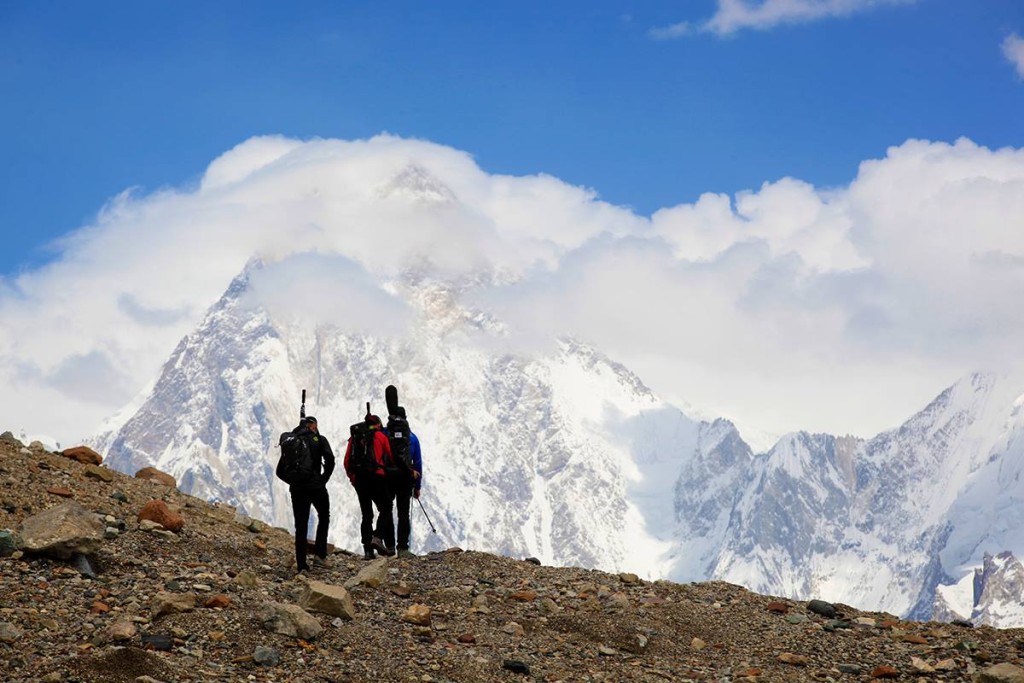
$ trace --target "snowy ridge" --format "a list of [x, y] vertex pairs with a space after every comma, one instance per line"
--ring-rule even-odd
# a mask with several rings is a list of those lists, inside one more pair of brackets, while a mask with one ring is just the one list
[[[1024, 626], [1018, 556], [1024, 555], [1024, 381], [980, 372], [957, 382], [900, 427], [867, 440], [801, 432], [784, 436], [768, 451], [756, 455], [728, 420], [697, 421], [656, 396], [633, 373], [580, 340], [562, 339], [531, 355], [502, 351], [503, 321], [463, 303], [476, 284], [498, 276], [484, 272], [458, 283], [435, 278], [427, 266], [379, 286], [386, 295], [374, 309], [409, 317], [409, 325], [377, 333], [338, 321], [313, 323], [287, 306], [265, 304], [260, 284], [277, 268], [254, 260], [174, 351], [152, 388], [95, 440], [111, 466], [129, 473], [150, 464], [175, 475], [186, 492], [237, 505], [249, 514], [287, 528], [292, 521], [286, 487], [273, 477], [278, 433], [295, 425], [300, 388], [308, 388], [307, 407], [335, 448], [340, 468], [331, 482], [333, 543], [357, 548], [358, 506], [340, 467], [348, 425], [361, 419], [365, 400], [383, 410], [383, 386], [397, 384], [423, 448], [426, 471], [423, 498], [439, 533], [428, 537], [421, 519], [414, 523], [414, 550], [456, 545], [516, 556], [536, 556], [546, 563], [585, 566], [679, 580], [724, 579], [764, 593], [806, 599], [815, 597], [920, 618], [966, 618], [1001, 626]], [[426, 185], [401, 201], [442, 201]], [[416, 188], [415, 177], [399, 186]]]

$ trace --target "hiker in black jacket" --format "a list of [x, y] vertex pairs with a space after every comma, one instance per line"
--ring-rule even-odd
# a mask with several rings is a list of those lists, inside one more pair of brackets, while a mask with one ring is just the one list
[[307, 537], [311, 505], [317, 511], [317, 524], [314, 549], [314, 564], [326, 567], [327, 547], [327, 539], [330, 517], [329, 510], [330, 502], [326, 485], [335, 468], [335, 458], [327, 438], [319, 434], [316, 417], [306, 416], [292, 432], [305, 441], [313, 458], [313, 473], [304, 480], [291, 483], [289, 488], [291, 497], [295, 524], [295, 543], [297, 572], [307, 571], [309, 567], [306, 561], [307, 547]]

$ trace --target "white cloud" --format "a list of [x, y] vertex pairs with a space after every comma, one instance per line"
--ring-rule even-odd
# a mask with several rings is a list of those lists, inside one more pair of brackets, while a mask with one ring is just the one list
[[642, 217], [550, 176], [510, 177], [485, 173], [465, 153], [428, 142], [382, 136], [365, 141], [252, 139], [214, 161], [199, 186], [138, 196], [126, 193], [112, 201], [92, 224], [62, 242], [58, 261], [0, 284], [0, 372], [2, 429], [49, 432], [66, 443], [82, 437], [150, 381], [176, 344], [254, 256], [267, 264], [252, 275], [254, 296], [276, 316], [296, 313], [334, 322], [363, 319], [367, 310], [387, 310], [388, 327], [373, 332], [398, 335], [412, 315], [384, 283], [413, 267], [467, 282], [495, 282], [478, 274], [497, 273], [499, 285], [478, 284], [466, 296], [508, 321], [514, 346], [568, 332], [593, 341], [666, 396], [764, 433], [799, 429], [867, 434], [898, 423], [965, 371], [1014, 363], [1024, 339], [1024, 323], [1017, 309], [1024, 285], [1024, 150], [989, 150], [964, 139], [952, 144], [908, 140], [882, 158], [864, 162], [850, 185], [826, 191], [787, 177], [733, 197], [713, 194]]
[[[745, 29], [766, 30], [780, 25], [804, 23], [832, 17], [844, 17], [881, 6], [913, 3], [917, 0], [717, 0], [717, 10], [712, 17], [698, 26], [697, 31], [714, 33], [724, 37]], [[668, 39], [692, 34], [695, 30], [688, 23], [682, 23], [667, 27], [651, 29], [648, 34], [655, 39]]]
[[1006, 38], [1001, 45], [1004, 56], [1006, 57], [1015, 68], [1019, 78], [1024, 79], [1024, 39], [1015, 33], [1013, 33]]

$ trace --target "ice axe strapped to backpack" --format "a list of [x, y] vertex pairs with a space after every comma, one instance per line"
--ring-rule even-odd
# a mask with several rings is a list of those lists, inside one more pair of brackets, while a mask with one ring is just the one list
[[379, 467], [376, 457], [373, 444], [376, 434], [379, 430], [379, 426], [371, 421], [372, 415], [369, 402], [366, 402], [366, 415], [363, 421], [350, 426], [351, 452], [349, 461], [356, 472], [367, 474], [375, 474]]
[[412, 476], [413, 468], [410, 445], [410, 431], [404, 407], [398, 406], [398, 395], [397, 388], [393, 385], [389, 385], [384, 392], [389, 415], [387, 426], [392, 455], [399, 468], [404, 469], [406, 473]]
[[[275, 473], [278, 478], [291, 485], [308, 482], [320, 474], [319, 464], [315, 462], [313, 455], [306, 440], [292, 431], [287, 431], [280, 434], [279, 441], [281, 452]], [[300, 419], [305, 418], [305, 400], [306, 390], [303, 388], [300, 409]]]

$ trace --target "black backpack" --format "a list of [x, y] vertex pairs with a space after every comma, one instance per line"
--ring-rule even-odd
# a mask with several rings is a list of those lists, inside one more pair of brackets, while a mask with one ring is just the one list
[[410, 446], [410, 434], [408, 421], [404, 417], [393, 415], [388, 418], [388, 429], [390, 445], [393, 458], [400, 468], [404, 468], [407, 473], [411, 473], [413, 469]]
[[375, 457], [373, 444], [377, 428], [364, 421], [350, 426], [351, 450], [349, 461], [351, 467], [356, 473], [375, 474], [379, 466]]
[[307, 440], [290, 431], [281, 434], [279, 440], [281, 454], [275, 474], [282, 480], [291, 485], [307, 483], [319, 474], [319, 469], [310, 450]]

